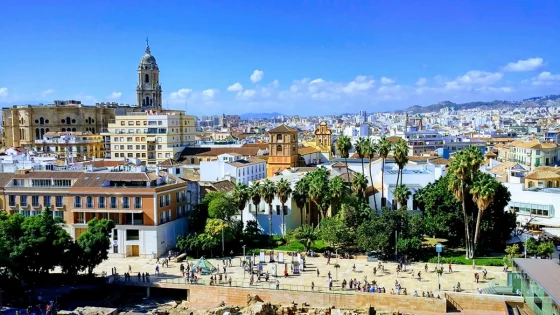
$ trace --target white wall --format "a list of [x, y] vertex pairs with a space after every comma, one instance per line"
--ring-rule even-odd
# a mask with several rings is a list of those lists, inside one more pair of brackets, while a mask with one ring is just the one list
[[210, 181], [212, 182], [221, 180], [224, 176], [224, 166], [225, 162], [221, 161], [200, 161], [200, 181]]
[[[300, 226], [301, 222], [300, 210], [290, 197], [286, 203], [287, 210], [287, 214], [284, 219], [285, 220], [286, 232], [293, 230]], [[269, 205], [262, 201], [259, 206], [259, 210], [264, 210], [264, 212], [260, 211], [258, 213], [258, 223], [263, 235], [269, 235]], [[272, 203], [272, 235], [282, 235], [282, 210], [279, 215], [276, 214], [276, 207], [281, 205], [279, 199], [275, 198]], [[244, 225], [249, 221], [255, 220], [256, 216], [254, 212], [254, 205], [251, 203], [252, 212], [249, 211], [249, 202], [243, 211], [243, 217]]]

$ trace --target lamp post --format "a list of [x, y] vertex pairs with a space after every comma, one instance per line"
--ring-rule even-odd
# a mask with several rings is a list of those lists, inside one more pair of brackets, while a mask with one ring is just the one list
[[[439, 242], [438, 244], [436, 244], [435, 248], [438, 255], [438, 267], [440, 267], [440, 254], [442, 250], [442, 246]], [[439, 270], [436, 270], [438, 277], [438, 290], [442, 289], [441, 288], [440, 281], [440, 274]]]
[[222, 225], [221, 235], [222, 237], [222, 257], [226, 257], [224, 255], [224, 225]]

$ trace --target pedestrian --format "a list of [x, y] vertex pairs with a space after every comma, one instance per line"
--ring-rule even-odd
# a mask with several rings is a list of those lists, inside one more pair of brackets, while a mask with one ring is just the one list
[[141, 280], [141, 274], [139, 271], [137, 275], [138, 281], [139, 283]]
[[159, 274], [159, 265], [156, 264], [155, 270], [155, 274]]
[[312, 291], [314, 291], [314, 287], [315, 287], [313, 280], [311, 283], [311, 287]]
[[131, 267], [132, 266], [128, 265], [128, 272], [131, 273], [132, 271]]
[[453, 272], [452, 267], [452, 266], [450, 263], [448, 266], [448, 272], [451, 273]]
[[421, 273], [419, 270], [418, 275], [418, 281], [421, 281]]
[[145, 282], [145, 278], [146, 280], [145, 275], [143, 272], [142, 277], [142, 281]]
[[476, 273], [474, 275], [476, 283], [480, 282], [479, 281], [479, 275], [480, 274]]
[[317, 270], [317, 276], [318, 278], [320, 276], [320, 272], [318, 268], [317, 268], [316, 272]]

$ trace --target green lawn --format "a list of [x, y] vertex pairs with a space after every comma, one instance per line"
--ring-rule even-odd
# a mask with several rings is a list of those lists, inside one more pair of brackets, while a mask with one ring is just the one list
[[[513, 266], [509, 260], [504, 261], [503, 256], [479, 257], [474, 258], [476, 266], [502, 266], [505, 262], [509, 267]], [[471, 259], [466, 259], [464, 253], [448, 253], [450, 254], [445, 254], [440, 258], [440, 262], [444, 264], [448, 264], [449, 263], [453, 264], [466, 265], [472, 265], [473, 263]], [[429, 262], [433, 263], [437, 263], [437, 255], [429, 259]]]
[[[305, 251], [305, 247], [302, 243], [295, 241], [288, 244], [279, 246], [275, 248], [274, 249], [274, 250], [285, 251], [299, 251], [303, 252]], [[318, 240], [313, 243], [311, 247], [311, 250], [317, 252], [321, 252], [325, 250], [328, 246], [328, 244], [322, 240]]]

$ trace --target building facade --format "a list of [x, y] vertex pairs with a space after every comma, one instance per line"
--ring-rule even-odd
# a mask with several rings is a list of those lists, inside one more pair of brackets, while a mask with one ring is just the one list
[[138, 67], [138, 83], [136, 91], [137, 93], [137, 102], [138, 106], [142, 106], [143, 109], [149, 109], [162, 110], [162, 89], [159, 80], [159, 69], [155, 57], [151, 55], [150, 47], [147, 40], [145, 53], [142, 57]]
[[113, 122], [108, 125], [108, 133], [104, 134], [106, 143], [106, 147], [110, 148], [110, 157], [117, 159], [122, 158], [133, 159], [137, 159], [146, 164], [155, 164], [160, 163], [170, 158], [177, 159], [184, 148], [195, 144], [195, 116], [185, 115], [184, 111], [147, 111], [143, 112], [128, 113], [128, 115], [116, 116]]
[[165, 173], [146, 172], [130, 169], [126, 171], [102, 172], [46, 171], [24, 171], [13, 174], [2, 174], [0, 178], [3, 194], [3, 208], [12, 214], [18, 213], [26, 217], [39, 214], [45, 207], [51, 211], [53, 216], [61, 218], [68, 233], [76, 240], [87, 228], [87, 223], [94, 218], [103, 219], [111, 219], [116, 225], [111, 234], [111, 246], [109, 254], [124, 257], [134, 256], [151, 257], [162, 254], [175, 246], [177, 236], [187, 234], [187, 221], [188, 201], [192, 198], [185, 181]]
[[72, 159], [76, 158], [83, 159], [103, 158], [105, 155], [105, 146], [103, 137], [98, 134], [94, 134], [90, 132], [47, 132], [41, 140], [36, 140], [37, 147], [40, 147], [40, 152], [48, 154], [53, 154], [59, 158]]
[[16, 105], [2, 109], [2, 128], [3, 142], [5, 147], [23, 147], [27, 149], [40, 150], [41, 146], [35, 141], [43, 139], [44, 135], [50, 132], [85, 132], [98, 133], [105, 129], [110, 120], [114, 119], [115, 115], [114, 109], [99, 104], [94, 106], [88, 106], [82, 105], [80, 101], [71, 100], [69, 101], [56, 101], [51, 105], [39, 105], [35, 106], [27, 105]]
[[297, 129], [291, 128], [285, 125], [281, 125], [268, 131], [269, 139], [269, 157], [267, 163], [267, 178], [278, 174], [285, 169], [297, 166], [299, 158], [298, 151], [298, 133]]
[[237, 183], [241, 183], [248, 185], [250, 181], [254, 181], [266, 178], [266, 161], [258, 158], [244, 157], [238, 154], [232, 153], [226, 153], [218, 156], [218, 160], [212, 161], [204, 161], [200, 162], [200, 180], [212, 182], [217, 181], [228, 180]]
[[533, 140], [529, 141], [514, 141], [498, 148], [498, 161], [505, 161], [516, 162], [524, 165], [533, 170], [540, 166], [554, 166], [559, 164], [560, 148], [559, 144], [553, 143], [541, 142], [537, 140]]

